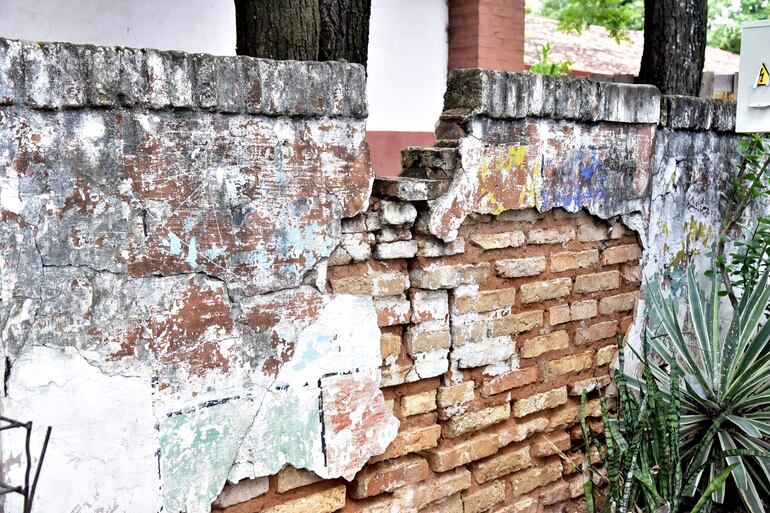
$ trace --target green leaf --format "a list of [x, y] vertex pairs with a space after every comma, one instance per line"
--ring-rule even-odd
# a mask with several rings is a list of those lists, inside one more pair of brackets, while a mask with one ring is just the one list
[[704, 508], [715, 492], [721, 488], [728, 477], [738, 464], [730, 464], [727, 468], [726, 468], [709, 483], [698, 501], [692, 509], [691, 513], [700, 513]]
[[735, 415], [731, 415], [726, 418], [730, 422], [740, 429], [749, 436], [756, 438], [761, 438], [762, 434], [758, 428], [749, 420]]

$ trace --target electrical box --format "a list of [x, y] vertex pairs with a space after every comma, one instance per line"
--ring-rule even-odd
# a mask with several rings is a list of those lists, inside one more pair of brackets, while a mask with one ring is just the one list
[[736, 132], [770, 132], [770, 20], [742, 23], [742, 31], [739, 75], [738, 79]]

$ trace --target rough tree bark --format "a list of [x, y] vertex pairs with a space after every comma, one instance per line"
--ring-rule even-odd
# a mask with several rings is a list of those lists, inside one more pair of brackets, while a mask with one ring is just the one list
[[236, 51], [240, 55], [278, 59], [315, 60], [345, 60], [366, 65], [371, 4], [371, 0], [235, 0], [237, 41]]
[[366, 65], [368, 52], [369, 25], [371, 5], [371, 0], [320, 0], [320, 13], [321, 23], [319, 60], [335, 60], [344, 59], [350, 62]]
[[319, 46], [320, 22], [318, 0], [235, 0], [236, 18], [236, 52], [240, 55], [276, 59], [317, 60]]
[[656, 85], [663, 94], [674, 94], [698, 96], [705, 57], [708, 6], [706, 0], [645, 0], [644, 47], [638, 82]]

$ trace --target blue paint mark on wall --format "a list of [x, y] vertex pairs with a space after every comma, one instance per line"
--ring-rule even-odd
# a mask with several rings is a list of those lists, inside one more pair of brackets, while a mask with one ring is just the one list
[[197, 264], [197, 244], [196, 237], [192, 237], [189, 244], [188, 251], [188, 255], [186, 261], [191, 267], [195, 267]]
[[225, 253], [225, 247], [214, 247], [212, 248], [206, 249], [203, 253], [208, 259], [213, 260], [221, 256]]
[[320, 335], [314, 339], [304, 348], [304, 352], [300, 355], [301, 359], [293, 363], [293, 367], [295, 371], [300, 371], [305, 369], [308, 364], [311, 364], [320, 358], [324, 352], [324, 346], [330, 347], [333, 340], [332, 336]]
[[172, 255], [182, 255], [182, 240], [173, 233], [169, 231], [168, 234], [168, 239], [167, 243], [170, 249]]
[[588, 204], [603, 200], [606, 190], [605, 185], [606, 169], [595, 147], [578, 149], [562, 161], [557, 162], [552, 159], [546, 160], [544, 164], [544, 174], [552, 179], [548, 180], [552, 185], [549, 189], [543, 188], [542, 193], [542, 211], [560, 207], [572, 212], [578, 211]]
[[187, 217], [185, 220], [183, 229], [185, 233], [190, 233], [194, 227], [195, 225], [195, 219], [191, 217]]

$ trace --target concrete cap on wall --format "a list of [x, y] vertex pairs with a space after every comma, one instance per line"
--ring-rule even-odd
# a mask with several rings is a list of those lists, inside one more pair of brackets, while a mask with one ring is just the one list
[[204, 110], [226, 113], [240, 113], [274, 116], [367, 118], [365, 69], [360, 65], [341, 62], [316, 62], [278, 61], [238, 56], [217, 56], [145, 49], [20, 41], [0, 38], [0, 104], [23, 104], [36, 109], [103, 107]]
[[562, 78], [539, 74], [500, 72], [477, 69], [465, 69], [450, 72], [445, 97], [445, 110], [456, 109], [468, 109], [474, 114], [499, 119], [517, 119], [531, 116], [594, 122], [603, 121], [626, 123], [658, 123], [661, 93], [653, 86], [623, 84], [571, 78]]
[[661, 112], [659, 125], [668, 128], [678, 130], [709, 130], [721, 132], [731, 132], [735, 130], [736, 112], [736, 105], [734, 101], [706, 99], [686, 96], [664, 96], [661, 103]]
[[655, 124], [671, 129], [733, 131], [735, 124], [735, 102], [682, 96], [663, 96], [655, 86], [616, 83], [580, 78], [567, 78], [536, 74], [492, 71], [480, 69], [463, 69], [449, 72], [444, 112], [459, 111], [496, 119], [517, 119], [527, 117], [539, 117], [580, 121]]

